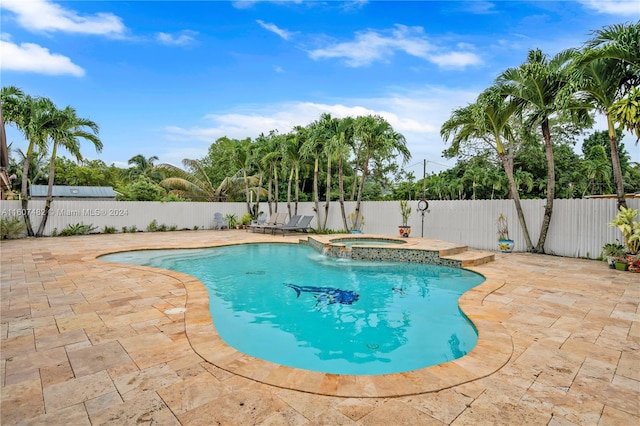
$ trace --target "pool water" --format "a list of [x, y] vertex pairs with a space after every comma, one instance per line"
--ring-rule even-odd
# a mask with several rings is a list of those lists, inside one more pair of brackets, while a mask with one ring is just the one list
[[291, 367], [336, 374], [374, 375], [410, 371], [462, 357], [477, 344], [477, 334], [472, 324], [459, 310], [457, 302], [461, 294], [484, 281], [482, 276], [463, 269], [423, 264], [368, 262], [329, 258], [304, 245], [290, 244], [245, 244], [207, 249], [187, 250], [157, 250], [120, 253], [105, 256], [101, 259], [117, 262], [152, 266], [184, 272], [201, 280], [209, 291], [211, 315], [217, 331], [227, 344], [248, 355]]

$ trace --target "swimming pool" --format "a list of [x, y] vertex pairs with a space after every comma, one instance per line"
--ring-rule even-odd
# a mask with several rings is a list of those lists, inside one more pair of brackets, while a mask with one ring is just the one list
[[477, 335], [473, 326], [457, 307], [457, 300], [460, 295], [485, 280], [480, 275], [461, 269], [434, 265], [374, 262], [359, 262], [328, 258], [305, 246], [292, 244], [246, 244], [209, 249], [144, 251], [122, 253], [105, 256], [104, 260], [166, 268], [190, 274], [204, 283], [209, 293], [211, 315], [218, 333], [229, 345], [246, 354], [287, 366], [336, 374], [375, 375], [413, 370], [462, 357], [476, 345]]

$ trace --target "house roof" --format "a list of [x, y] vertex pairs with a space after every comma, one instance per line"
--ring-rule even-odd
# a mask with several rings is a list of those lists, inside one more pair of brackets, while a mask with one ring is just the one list
[[[89, 198], [112, 198], [116, 197], [116, 194], [112, 187], [96, 186], [72, 186], [54, 185], [52, 193], [53, 197], [66, 197]], [[31, 197], [47, 197], [48, 185], [31, 185], [30, 192]]]

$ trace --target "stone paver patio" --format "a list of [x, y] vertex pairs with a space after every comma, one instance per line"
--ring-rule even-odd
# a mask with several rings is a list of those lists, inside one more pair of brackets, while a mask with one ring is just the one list
[[257, 360], [229, 348], [214, 335], [203, 285], [187, 275], [144, 267], [107, 263], [95, 257], [108, 252], [146, 248], [200, 247], [247, 242], [296, 242], [301, 236], [272, 236], [239, 231], [183, 231], [177, 232], [100, 235], [3, 241], [0, 245], [1, 269], [1, 424], [66, 425], [98, 424], [345, 425], [640, 425], [640, 275], [608, 269], [603, 262], [518, 253], [495, 255], [495, 261], [468, 268], [485, 275], [487, 282], [463, 295], [460, 305], [478, 328], [479, 342], [472, 352], [459, 360], [409, 373], [380, 376], [339, 376], [301, 371]]

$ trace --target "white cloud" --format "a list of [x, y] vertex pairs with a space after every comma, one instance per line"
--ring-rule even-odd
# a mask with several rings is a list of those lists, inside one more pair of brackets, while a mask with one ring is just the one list
[[77, 12], [63, 7], [48, 0], [2, 0], [0, 7], [16, 14], [17, 21], [21, 26], [31, 31], [60, 31], [76, 33], [107, 35], [120, 35], [125, 31], [125, 27], [120, 18], [110, 13], [99, 13], [89, 16], [80, 16]]
[[473, 53], [467, 52], [450, 52], [450, 53], [439, 55], [435, 55], [431, 56], [430, 60], [435, 63], [441, 67], [446, 68], [463, 68], [469, 65], [479, 65], [481, 62], [479, 57]]
[[439, 134], [440, 127], [450, 116], [452, 110], [474, 101], [478, 92], [451, 89], [436, 87], [428, 87], [378, 98], [349, 99], [339, 103], [290, 102], [272, 105], [266, 105], [249, 110], [208, 114], [204, 119], [212, 124], [208, 126], [186, 127], [174, 126], [164, 128], [170, 141], [198, 141], [203, 143], [202, 150], [192, 158], [198, 158], [206, 155], [207, 147], [217, 139], [224, 136], [237, 139], [254, 138], [262, 133], [267, 134], [272, 130], [277, 130], [281, 133], [287, 133], [297, 125], [305, 126], [319, 118], [322, 113], [328, 113], [336, 117], [356, 116], [373, 114], [382, 116], [399, 132], [406, 137], [408, 146], [415, 160], [426, 159], [440, 163], [448, 161], [441, 158], [441, 153], [446, 147]]
[[161, 32], [156, 33], [156, 40], [163, 44], [168, 45], [178, 46], [192, 44], [195, 40], [194, 36], [198, 33], [193, 31], [188, 30], [184, 30], [177, 34], [172, 34]]
[[48, 49], [33, 43], [21, 43], [19, 46], [6, 39], [4, 35], [0, 43], [0, 52], [2, 52], [2, 59], [0, 66], [3, 70], [19, 71], [52, 75], [60, 75], [69, 74], [75, 76], [83, 76], [85, 73], [84, 69], [74, 63], [67, 57], [59, 54], [51, 53]]
[[[391, 30], [379, 32], [371, 30], [357, 33], [353, 41], [338, 43], [331, 46], [309, 51], [310, 57], [315, 60], [330, 58], [343, 58], [347, 65], [354, 67], [365, 66], [377, 61], [386, 61], [397, 51], [435, 63], [440, 66], [461, 68], [481, 63], [480, 58], [474, 53], [466, 51], [456, 52], [442, 52], [442, 49], [429, 42], [422, 27], [409, 27], [402, 25], [397, 25]], [[469, 45], [462, 45], [462, 49], [468, 49]]]
[[640, 2], [637, 0], [577, 0], [581, 3], [588, 9], [592, 9], [599, 13], [627, 16], [633, 16], [637, 17], [640, 13]]
[[271, 23], [265, 23], [265, 22], [261, 20], [257, 20], [256, 22], [262, 27], [267, 30], [276, 34], [285, 40], [289, 40], [293, 34], [293, 33], [290, 32], [286, 30], [282, 29]]
[[495, 3], [481, 0], [476, 0], [471, 2], [465, 2], [464, 5], [465, 10], [472, 13], [479, 14], [490, 14], [497, 13], [494, 8], [495, 8]]

